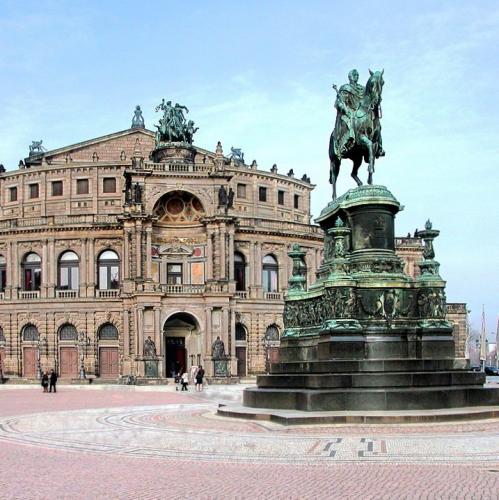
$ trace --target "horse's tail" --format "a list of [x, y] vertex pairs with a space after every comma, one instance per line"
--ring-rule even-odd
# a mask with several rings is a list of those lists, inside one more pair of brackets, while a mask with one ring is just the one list
[[336, 157], [335, 153], [334, 144], [335, 140], [334, 135], [334, 131], [333, 131], [330, 136], [329, 147], [328, 154], [329, 152], [329, 158], [331, 162], [333, 162], [335, 157]]

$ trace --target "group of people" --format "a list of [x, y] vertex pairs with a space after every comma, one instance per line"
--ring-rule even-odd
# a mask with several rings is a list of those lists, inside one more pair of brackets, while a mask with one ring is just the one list
[[[201, 392], [203, 389], [203, 380], [205, 373], [205, 371], [201, 365], [199, 367], [194, 365], [191, 368], [191, 379], [194, 383], [195, 380], [195, 387], [196, 391]], [[175, 390], [188, 391], [189, 375], [186, 371], [182, 369], [177, 373], [176, 378], [177, 386]]]
[[57, 392], [56, 389], [56, 385], [58, 377], [56, 373], [52, 368], [49, 373], [46, 371], [42, 373], [41, 380], [41, 384], [43, 388], [43, 392], [45, 393], [50, 392]]

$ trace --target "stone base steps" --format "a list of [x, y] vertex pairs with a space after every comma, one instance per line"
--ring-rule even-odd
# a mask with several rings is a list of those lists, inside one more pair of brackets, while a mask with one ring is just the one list
[[477, 420], [499, 418], [499, 407], [490, 406], [468, 407], [445, 409], [439, 409], [420, 411], [416, 410], [394, 411], [352, 411], [346, 412], [336, 411], [312, 411], [308, 412], [295, 410], [277, 410], [266, 408], [253, 408], [237, 405], [219, 405], [217, 413], [222, 416], [262, 421], [269, 421], [285, 425], [338, 424], [392, 424], [415, 423], [447, 422]]
[[261, 388], [325, 389], [352, 388], [385, 388], [408, 387], [457, 386], [483, 386], [486, 380], [485, 373], [470, 371], [439, 371], [423, 372], [386, 372], [326, 374], [322, 373], [310, 374], [275, 374], [258, 376], [257, 385]]
[[494, 388], [471, 386], [436, 386], [434, 387], [407, 387], [401, 388], [385, 387], [381, 388], [315, 389], [317, 390], [290, 388], [261, 388], [255, 387], [247, 388], [243, 394], [243, 404], [248, 407], [308, 411], [365, 411], [420, 410], [499, 405], [499, 388]]

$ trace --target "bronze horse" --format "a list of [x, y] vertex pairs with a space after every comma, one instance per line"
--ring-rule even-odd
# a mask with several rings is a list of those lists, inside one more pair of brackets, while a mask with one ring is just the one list
[[379, 122], [379, 108], [381, 100], [382, 88], [384, 83], [383, 76], [384, 70], [373, 72], [369, 70], [371, 76], [366, 85], [364, 95], [357, 110], [352, 114], [352, 127], [354, 135], [354, 139], [348, 149], [338, 156], [334, 146], [337, 139], [334, 129], [331, 135], [329, 146], [330, 170], [330, 182], [333, 188], [333, 200], [336, 199], [336, 182], [340, 168], [341, 160], [347, 158], [352, 160], [353, 166], [351, 175], [360, 187], [362, 183], [357, 174], [363, 159], [368, 165], [368, 183], [372, 185], [375, 159], [383, 154], [380, 142], [381, 128]]

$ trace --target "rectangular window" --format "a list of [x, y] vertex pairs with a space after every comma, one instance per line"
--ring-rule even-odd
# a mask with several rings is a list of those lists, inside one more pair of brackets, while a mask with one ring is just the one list
[[285, 192], [281, 190], [278, 190], [278, 204], [280, 205], [284, 205], [285, 203], [284, 198], [285, 200]]
[[240, 198], [245, 199], [246, 197], [246, 184], [237, 184], [237, 197]]
[[300, 196], [296, 194], [294, 196], [294, 207], [295, 209], [299, 209], [300, 208], [299, 206], [299, 202]]
[[76, 184], [76, 194], [80, 195], [83, 194], [88, 194], [89, 192], [89, 180], [87, 179], [77, 179]]
[[39, 198], [39, 184], [29, 184], [29, 197], [30, 199], [34, 199]]
[[267, 188], [265, 187], [259, 187], [259, 201], [262, 202], [266, 202], [267, 200]]
[[103, 181], [103, 192], [106, 193], [116, 193], [116, 178], [112, 177], [114, 178], [104, 178]]
[[4, 292], [5, 291], [6, 281], [6, 270], [5, 265], [0, 267], [0, 292]]
[[61, 181], [53, 181], [52, 184], [52, 196], [62, 196], [63, 194], [63, 182]]
[[167, 264], [167, 284], [182, 284], [182, 264]]
[[14, 202], [17, 201], [17, 187], [10, 187], [9, 190], [9, 200], [10, 202]]

